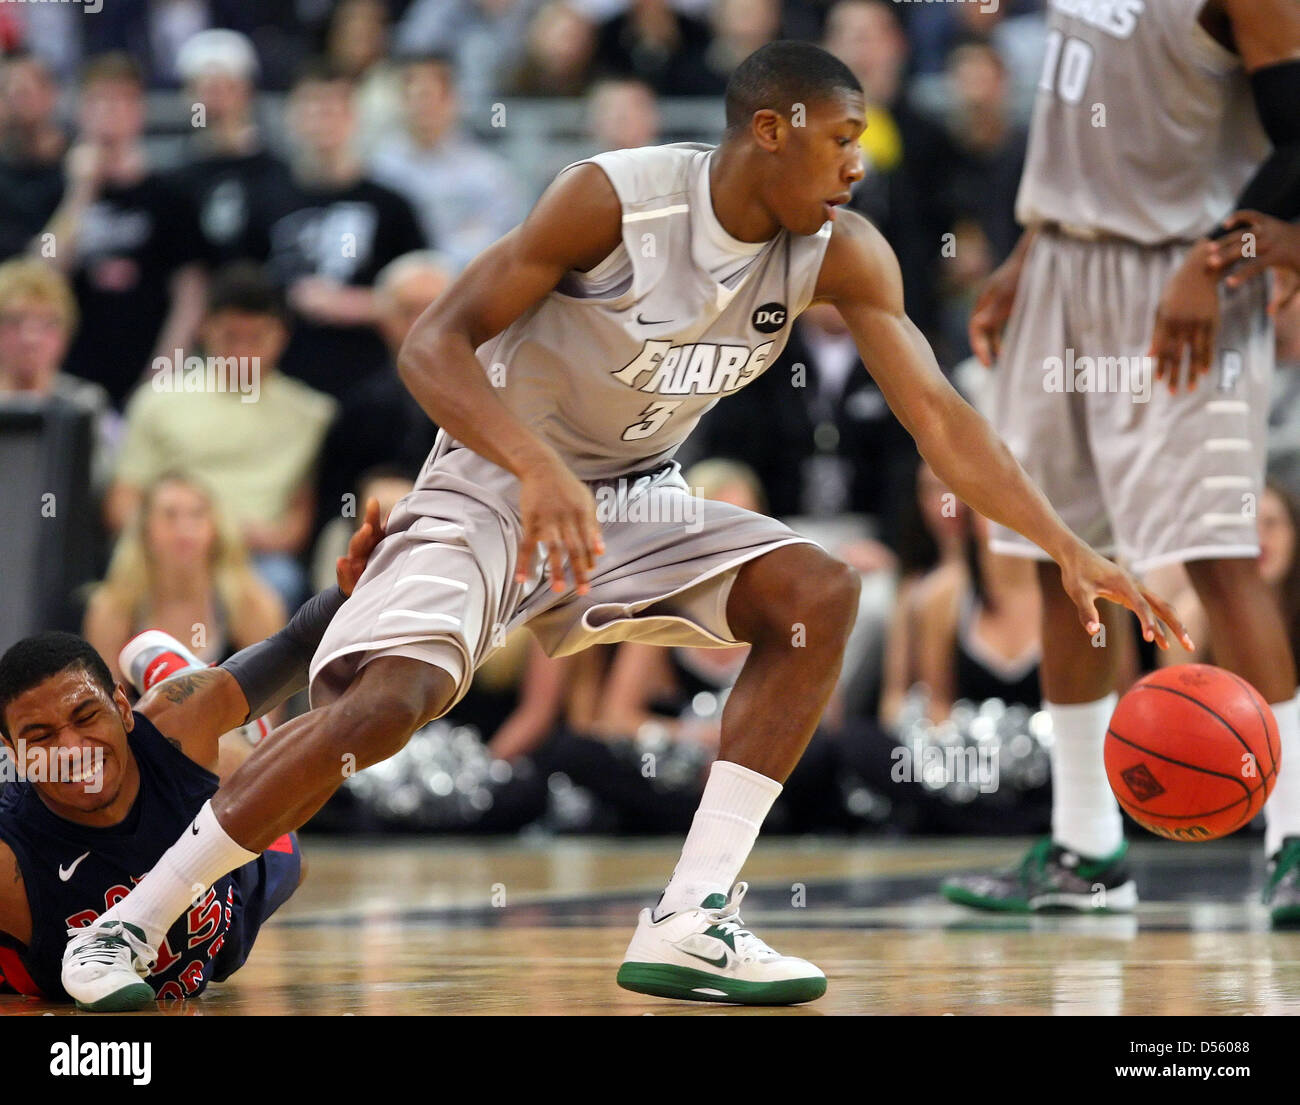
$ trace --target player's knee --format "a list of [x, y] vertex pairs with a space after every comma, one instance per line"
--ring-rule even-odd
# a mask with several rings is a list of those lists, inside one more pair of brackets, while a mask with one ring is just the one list
[[767, 631], [777, 637], [802, 636], [805, 647], [841, 648], [847, 639], [856, 619], [861, 585], [860, 574], [841, 561], [826, 555], [816, 570], [787, 577], [784, 587], [772, 605], [765, 621]]
[[335, 741], [347, 744], [359, 767], [365, 767], [388, 758], [403, 748], [413, 733], [424, 724], [446, 712], [454, 699], [456, 684], [448, 673], [439, 668], [409, 660], [391, 661], [377, 660], [363, 669], [362, 676], [354, 686], [327, 709], [331, 711]]

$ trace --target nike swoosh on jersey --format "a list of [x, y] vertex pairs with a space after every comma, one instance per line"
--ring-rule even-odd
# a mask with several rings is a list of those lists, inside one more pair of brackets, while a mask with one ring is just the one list
[[65, 882], [69, 880], [75, 872], [77, 868], [92, 852], [88, 851], [75, 860], [71, 865], [66, 868], [60, 864], [58, 871], [60, 880]]
[[639, 312], [635, 321], [639, 324], [649, 326], [664, 325], [673, 321], [674, 320], [646, 320], [641, 317]]

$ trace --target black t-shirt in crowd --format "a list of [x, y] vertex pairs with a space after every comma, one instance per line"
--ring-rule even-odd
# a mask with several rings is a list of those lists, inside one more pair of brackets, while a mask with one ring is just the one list
[[64, 183], [61, 161], [42, 163], [22, 163], [0, 160], [0, 260], [23, 253], [33, 238], [43, 230], [62, 198]]
[[174, 183], [190, 200], [196, 211], [206, 259], [215, 268], [237, 260], [265, 261], [268, 246], [263, 228], [259, 226], [256, 211], [266, 198], [281, 195], [291, 186], [290, 170], [283, 161], [266, 151], [260, 150], [249, 154], [199, 156], [180, 167], [173, 174]]
[[[293, 182], [266, 197], [261, 211], [268, 247], [268, 269], [273, 278], [286, 287], [305, 276], [324, 276], [350, 286], [369, 287], [385, 264], [406, 252], [427, 247], [425, 237], [410, 204], [397, 193], [364, 178], [341, 188], [318, 188]], [[368, 326], [330, 326], [299, 318], [280, 367], [316, 388], [338, 398], [368, 374], [384, 367], [389, 356], [375, 330]]]
[[102, 384], [119, 407], [148, 368], [154, 345], [170, 306], [170, 281], [178, 269], [203, 257], [195, 212], [189, 200], [164, 175], [152, 173], [130, 187], [105, 186], [85, 213], [77, 244], [78, 255], [73, 278], [82, 321], [65, 365], [65, 372]]

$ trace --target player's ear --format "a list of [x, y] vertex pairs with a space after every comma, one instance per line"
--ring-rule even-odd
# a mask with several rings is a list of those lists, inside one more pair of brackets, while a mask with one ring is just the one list
[[113, 703], [122, 719], [125, 731], [129, 733], [134, 729], [134, 716], [123, 685], [119, 682], [114, 685]]
[[751, 121], [751, 131], [756, 142], [765, 152], [775, 152], [780, 146], [784, 136], [785, 124], [779, 113], [771, 109], [761, 109], [753, 114]]

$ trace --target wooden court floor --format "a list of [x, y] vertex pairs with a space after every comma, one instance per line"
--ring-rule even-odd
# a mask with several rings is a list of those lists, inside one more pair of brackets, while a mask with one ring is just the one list
[[[676, 858], [677, 842], [550, 840], [495, 842], [437, 839], [366, 843], [307, 837], [308, 881], [264, 929], [249, 962], [237, 975], [193, 1002], [160, 1006], [157, 1015], [616, 1014], [629, 1015], [1032, 1014], [1300, 1014], [1300, 932], [1272, 932], [1256, 896], [1264, 868], [1258, 842], [1242, 839], [1197, 846], [1142, 841], [1132, 849], [1144, 901], [1136, 917], [1019, 917], [970, 913], [939, 898], [936, 882], [946, 873], [997, 866], [1018, 857], [1026, 842], [951, 840], [902, 843], [774, 840], [762, 842], [744, 873], [752, 888], [744, 910], [745, 921], [778, 949], [815, 960], [829, 975], [828, 994], [811, 1005], [779, 1010], [673, 1003], [623, 992], [613, 981], [638, 909], [652, 902]], [[0, 998], [0, 1015], [37, 1015], [69, 1009], [17, 998]]]

